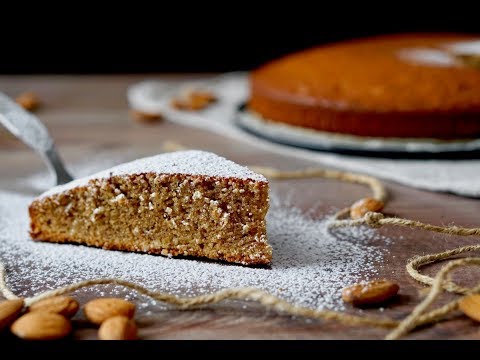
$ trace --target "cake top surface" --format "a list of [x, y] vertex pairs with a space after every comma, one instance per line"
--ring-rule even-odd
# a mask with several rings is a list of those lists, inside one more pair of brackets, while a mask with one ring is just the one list
[[252, 73], [252, 86], [255, 93], [274, 99], [311, 106], [319, 106], [342, 110], [367, 111], [397, 111], [401, 112], [418, 111], [480, 111], [480, 69], [470, 65], [462, 60], [462, 56], [480, 56], [480, 37], [454, 34], [400, 34], [348, 41], [322, 46], [292, 54], [266, 64]]
[[129, 175], [145, 173], [170, 174], [200, 175], [210, 177], [233, 178], [263, 182], [267, 181], [265, 177], [252, 171], [246, 167], [242, 166], [215, 154], [208, 152], [196, 150], [188, 150], [161, 154], [136, 160], [118, 165], [86, 177], [80, 178], [63, 185], [57, 186], [43, 193], [40, 197], [50, 196], [70, 189], [86, 185], [91, 179], [97, 179], [108, 178], [114, 176]]

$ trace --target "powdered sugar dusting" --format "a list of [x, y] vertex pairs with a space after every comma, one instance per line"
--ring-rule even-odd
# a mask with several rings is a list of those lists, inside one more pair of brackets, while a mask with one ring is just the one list
[[212, 153], [196, 150], [190, 150], [161, 154], [144, 158], [125, 163], [83, 178], [78, 179], [64, 185], [57, 186], [42, 194], [40, 197], [48, 196], [54, 194], [77, 187], [86, 185], [90, 179], [96, 179], [107, 178], [111, 176], [146, 173], [151, 172], [161, 174], [179, 174], [202, 175], [212, 177], [226, 177], [265, 182], [267, 181], [265, 177], [222, 157]]
[[[117, 277], [138, 282], [152, 290], [167, 291], [174, 294], [188, 296], [207, 293], [224, 288], [249, 286], [258, 287], [297, 304], [319, 309], [343, 310], [343, 303], [340, 297], [340, 289], [357, 281], [374, 277], [382, 263], [389, 240], [381, 236], [374, 230], [362, 227], [339, 229], [330, 234], [327, 228], [328, 218], [316, 219], [296, 208], [273, 194], [267, 221], [269, 242], [273, 248], [273, 260], [271, 268], [252, 268], [209, 261], [190, 259], [169, 258], [144, 254], [109, 251], [81, 246], [35, 242], [28, 237], [28, 217], [27, 208], [32, 198], [21, 193], [0, 191], [0, 259], [7, 266], [9, 287], [19, 296], [29, 296], [45, 290], [87, 279], [103, 277]], [[159, 304], [128, 291], [97, 286], [83, 291], [95, 296], [123, 296], [136, 299], [142, 313], [154, 305], [158, 308]]]

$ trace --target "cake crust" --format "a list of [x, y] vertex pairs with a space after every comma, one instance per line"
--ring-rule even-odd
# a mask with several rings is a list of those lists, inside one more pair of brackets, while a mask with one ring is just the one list
[[458, 64], [454, 66], [437, 66], [406, 60], [401, 53], [406, 49], [444, 49], [450, 44], [471, 40], [472, 36], [449, 34], [408, 34], [386, 36], [345, 42], [311, 49], [273, 61], [252, 72], [250, 79], [251, 95], [248, 106], [253, 111], [261, 115], [264, 119], [317, 130], [362, 136], [427, 138], [465, 138], [478, 136], [480, 132], [480, 70]]

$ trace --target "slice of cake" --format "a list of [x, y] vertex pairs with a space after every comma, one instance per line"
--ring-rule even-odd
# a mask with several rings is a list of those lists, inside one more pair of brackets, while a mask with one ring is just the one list
[[199, 151], [185, 151], [158, 155], [123, 164], [90, 176], [51, 189], [33, 201], [29, 208], [32, 238], [36, 240], [63, 243], [75, 243], [108, 249], [133, 251], [170, 256], [196, 256], [248, 265], [267, 264], [271, 263], [272, 249], [267, 242], [265, 217], [269, 208], [268, 182], [263, 176], [224, 158], [211, 153]]

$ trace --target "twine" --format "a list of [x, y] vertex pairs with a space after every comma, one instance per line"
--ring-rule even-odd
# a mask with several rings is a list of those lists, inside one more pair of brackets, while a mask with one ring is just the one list
[[467, 228], [456, 226], [440, 226], [424, 223], [419, 221], [395, 217], [385, 217], [383, 214], [374, 212], [367, 212], [363, 218], [352, 220], [337, 220], [330, 223], [330, 227], [334, 228], [337, 227], [345, 227], [363, 225], [367, 225], [373, 228], [379, 228], [385, 225], [389, 225], [424, 229], [424, 230], [452, 235], [469, 236], [480, 236], [480, 228]]
[[[350, 183], [354, 183], [368, 186], [372, 192], [372, 198], [385, 203], [387, 199], [387, 192], [382, 183], [377, 179], [373, 177], [361, 174], [340, 171], [328, 169], [314, 168], [310, 168], [294, 171], [280, 171], [274, 168], [257, 166], [249, 166], [250, 169], [263, 175], [268, 178], [281, 180], [313, 178], [317, 177], [337, 180]], [[335, 214], [333, 218], [336, 220], [346, 217], [350, 214], [351, 207], [346, 207]]]
[[[122, 286], [133, 290], [147, 297], [173, 305], [182, 310], [188, 310], [197, 308], [204, 305], [213, 304], [229, 299], [234, 300], [252, 300], [257, 302], [269, 309], [295, 316], [305, 317], [314, 319], [329, 320], [335, 320], [350, 325], [369, 325], [387, 328], [395, 327], [398, 323], [398, 321], [373, 317], [365, 317], [327, 310], [319, 310], [298, 306], [281, 299], [262, 290], [254, 288], [233, 288], [221, 290], [210, 294], [193, 297], [183, 297], [172, 295], [168, 293], [152, 291], [136, 283], [120, 279], [106, 279], [94, 279], [82, 281], [66, 286], [43, 292], [35, 296], [24, 299], [26, 306], [30, 306], [34, 303], [44, 299], [65, 294], [70, 293], [79, 289], [96, 285], [105, 285], [109, 284]], [[0, 263], [0, 292], [8, 299], [17, 299], [18, 297], [11, 292], [6, 285], [5, 280], [5, 270], [4, 265]]]
[[[394, 340], [399, 338], [418, 326], [418, 320], [420, 316], [438, 297], [441, 294], [444, 287], [444, 280], [451, 271], [458, 267], [468, 265], [480, 265], [480, 258], [465, 258], [450, 262], [439, 271], [433, 282], [430, 292], [421, 303], [417, 305], [411, 313], [403, 320], [400, 323], [395, 329], [386, 336], [386, 340]], [[459, 300], [455, 300], [442, 310], [439, 316], [443, 317], [457, 308]], [[468, 291], [474, 293], [480, 291], [480, 285]]]
[[377, 179], [373, 177], [361, 174], [340, 171], [328, 169], [315, 168], [311, 168], [295, 171], [280, 171], [276, 169], [268, 167], [251, 166], [250, 169], [254, 171], [262, 174], [268, 178], [283, 180], [292, 179], [300, 179], [320, 177], [322, 178], [338, 180], [345, 182], [366, 185], [371, 189], [373, 198], [380, 201], [385, 202], [387, 199], [387, 193], [382, 183]]
[[[253, 288], [233, 288], [221, 290], [210, 294], [193, 297], [183, 297], [172, 295], [168, 293], [152, 291], [136, 283], [120, 279], [94, 279], [82, 281], [69, 285], [44, 292], [24, 299], [25, 305], [30, 306], [34, 303], [44, 299], [73, 292], [82, 288], [98, 285], [116, 285], [126, 287], [155, 300], [164, 302], [175, 306], [181, 310], [190, 310], [210, 304], [214, 304], [226, 300], [249, 300], [256, 301], [267, 309], [290, 315], [328, 321], [336, 321], [353, 326], [363, 325], [394, 329], [385, 339], [397, 339], [417, 327], [438, 322], [457, 309], [459, 300], [454, 301], [428, 313], [421, 315], [424, 311], [441, 293], [445, 278], [454, 268], [465, 265], [480, 265], [480, 258], [466, 258], [454, 261], [446, 265], [439, 272], [433, 282], [433, 286], [424, 301], [417, 306], [407, 318], [400, 322], [395, 319], [353, 315], [341, 312], [326, 310], [318, 310], [299, 306], [288, 302], [259, 289]], [[7, 287], [5, 279], [6, 272], [4, 265], [0, 262], [0, 291], [4, 297], [10, 300], [19, 298]], [[448, 258], [446, 253], [434, 254], [440, 257], [434, 261], [439, 261]], [[466, 292], [467, 294], [480, 292], [480, 285]], [[431, 255], [423, 256], [424, 264], [432, 262]]]
[[[470, 265], [480, 265], [480, 258], [466, 258], [454, 260], [443, 267], [434, 278], [422, 274], [418, 271], [422, 266], [447, 259], [462, 253], [480, 250], [480, 245], [471, 245], [448, 250], [440, 253], [414, 257], [406, 265], [407, 272], [412, 278], [425, 285], [431, 285], [430, 291], [423, 301], [417, 305], [409, 315], [400, 322], [394, 319], [354, 315], [342, 312], [326, 310], [318, 310], [295, 305], [257, 288], [233, 288], [221, 290], [210, 294], [191, 297], [180, 297], [167, 293], [150, 290], [136, 283], [120, 279], [110, 278], [85, 280], [66, 286], [47, 291], [24, 299], [26, 307], [45, 298], [66, 294], [89, 286], [110, 284], [126, 287], [155, 300], [164, 302], [183, 310], [189, 310], [230, 299], [255, 301], [269, 309], [290, 315], [322, 320], [336, 321], [349, 325], [366, 325], [393, 329], [385, 338], [390, 340], [397, 339], [405, 335], [417, 327], [442, 321], [458, 309], [459, 298], [425, 314], [426, 309], [439, 297], [443, 290], [464, 295], [480, 292], [480, 285], [473, 288], [466, 288], [446, 279], [448, 274], [458, 267]], [[367, 212], [362, 219], [341, 220], [351, 212], [349, 207], [337, 212], [329, 226], [333, 228], [364, 225], [377, 228], [387, 225], [417, 228], [451, 235], [470, 236], [480, 235], [480, 228], [467, 228], [455, 226], [440, 226], [423, 223], [419, 221], [393, 217], [385, 217], [382, 213]], [[251, 169], [273, 179], [295, 179], [319, 177], [366, 185], [370, 188], [374, 199], [385, 202], [387, 198], [387, 191], [378, 179], [366, 175], [327, 169], [312, 168], [296, 171], [280, 171], [273, 168], [252, 166]], [[7, 299], [15, 299], [19, 298], [6, 285], [6, 273], [4, 265], [0, 262], [0, 292]], [[184, 146], [170, 141], [164, 144], [164, 148], [168, 151], [184, 150]]]
[[[439, 253], [422, 256], [416, 256], [407, 263], [406, 268], [407, 271], [410, 276], [422, 284], [432, 286], [434, 282], [434, 279], [426, 275], [421, 274], [417, 271], [421, 267], [428, 264], [441, 261], [456, 255], [473, 251], [480, 251], [480, 245], [468, 245], [470, 246], [465, 246]], [[449, 292], [451, 292], [464, 295], [469, 293], [471, 289], [460, 286], [450, 281], [443, 281], [443, 289]]]

